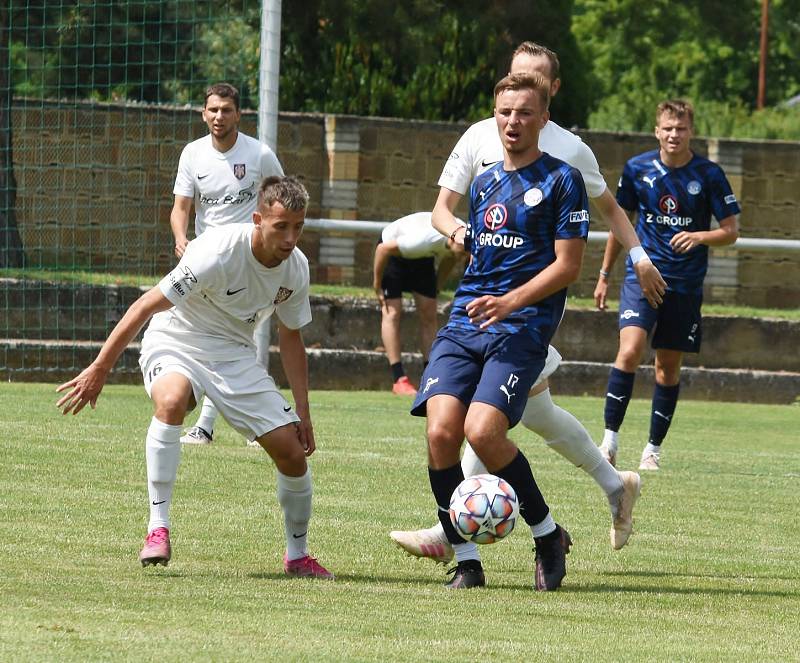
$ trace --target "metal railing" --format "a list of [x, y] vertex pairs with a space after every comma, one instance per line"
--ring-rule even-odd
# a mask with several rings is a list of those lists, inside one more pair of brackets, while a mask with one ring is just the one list
[[[324, 218], [308, 218], [304, 224], [307, 229], [315, 231], [329, 231], [351, 235], [362, 234], [378, 235], [390, 223], [386, 222], [367, 220], [344, 220]], [[734, 244], [718, 248], [772, 251], [776, 250], [787, 251], [800, 251], [800, 240], [775, 239], [763, 238], [740, 238]], [[608, 236], [608, 232], [602, 231], [589, 231], [588, 241], [594, 243], [606, 243]]]

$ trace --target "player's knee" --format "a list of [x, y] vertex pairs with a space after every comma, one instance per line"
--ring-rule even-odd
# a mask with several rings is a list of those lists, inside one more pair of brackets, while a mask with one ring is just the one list
[[189, 399], [187, 395], [174, 391], [162, 391], [155, 400], [155, 413], [156, 418], [163, 422], [170, 424], [181, 424], [185, 416], [188, 406]]
[[305, 473], [307, 469], [305, 453], [294, 425], [287, 425], [279, 428], [259, 438], [259, 442], [266, 450], [280, 472], [289, 476], [299, 476]]
[[459, 449], [463, 438], [458, 436], [451, 427], [429, 420], [427, 430], [427, 435], [429, 446], [434, 449], [450, 449], [454, 448]]
[[481, 421], [476, 422], [471, 422], [468, 426], [465, 431], [466, 436], [475, 452], [483, 459], [486, 452], [492, 448], [497, 441], [496, 432], [492, 428], [482, 425]]

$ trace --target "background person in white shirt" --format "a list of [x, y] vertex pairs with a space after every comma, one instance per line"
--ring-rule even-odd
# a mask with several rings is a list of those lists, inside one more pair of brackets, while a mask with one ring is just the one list
[[381, 334], [385, 352], [392, 372], [393, 392], [400, 395], [416, 395], [416, 388], [407, 377], [401, 359], [401, 342], [400, 325], [402, 317], [402, 292], [413, 293], [419, 324], [420, 349], [426, 364], [431, 345], [438, 329], [436, 296], [453, 268], [464, 255], [463, 245], [444, 237], [431, 226], [431, 212], [417, 212], [397, 219], [385, 228], [375, 251], [373, 270], [373, 286], [381, 307]]
[[[264, 177], [283, 174], [283, 170], [274, 152], [266, 145], [238, 130], [241, 117], [239, 91], [229, 83], [217, 83], [207, 88], [202, 115], [209, 129], [208, 135], [187, 144], [181, 154], [173, 192], [175, 197], [170, 222], [175, 241], [175, 254], [180, 260], [187, 246], [190, 214], [193, 206], [195, 211], [194, 228], [195, 237], [210, 229], [234, 223], [250, 224], [256, 208], [258, 188]], [[206, 397], [197, 421], [182, 438], [183, 443], [205, 444], [211, 442], [218, 412], [213, 402]], [[256, 327], [255, 337], [259, 363], [267, 368], [269, 353], [269, 323]]]
[[[56, 404], [65, 413], [78, 414], [88, 403], [94, 408], [108, 375], [122, 352], [149, 320], [150, 324], [144, 336], [140, 360], [145, 387], [155, 410], [146, 437], [146, 458], [150, 517], [147, 537], [138, 558], [143, 566], [167, 564], [171, 557], [169, 511], [181, 453], [180, 436], [184, 417], [205, 392], [211, 395], [230, 424], [241, 433], [258, 442], [272, 458], [277, 470], [277, 494], [283, 511], [286, 540], [284, 571], [289, 575], [333, 579], [332, 575], [308, 554], [307, 538], [312, 496], [311, 474], [306, 459], [316, 448], [309, 408], [307, 357], [300, 329], [311, 321], [308, 260], [296, 246], [304, 224], [309, 195], [301, 183], [293, 177], [266, 177], [258, 192], [258, 205], [251, 224], [236, 224], [208, 231], [187, 246], [179, 263], [160, 283], [134, 302], [108, 337], [94, 362], [73, 379], [59, 386], [57, 392], [68, 391]], [[295, 403], [293, 410], [264, 368], [256, 363], [252, 327], [275, 312], [278, 316], [280, 355]]]

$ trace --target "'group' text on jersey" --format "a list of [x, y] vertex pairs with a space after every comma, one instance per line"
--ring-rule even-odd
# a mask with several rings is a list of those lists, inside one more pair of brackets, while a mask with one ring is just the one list
[[[634, 157], [626, 163], [617, 191], [617, 201], [623, 209], [639, 212], [636, 230], [641, 244], [672, 290], [687, 293], [701, 293], [708, 262], [708, 246], [700, 245], [685, 253], [676, 253], [670, 245], [671, 237], [682, 231], [692, 232], [709, 230], [712, 214], [718, 221], [740, 213], [740, 208], [722, 169], [716, 163], [695, 154], [687, 164], [679, 168], [669, 168], [660, 160], [658, 149]], [[626, 281], [635, 281], [636, 277], [629, 257], [626, 263]]]
[[[500, 296], [524, 284], [555, 261], [555, 240], [579, 238], [587, 239], [589, 224], [588, 200], [580, 171], [544, 152], [536, 161], [519, 170], [505, 171], [501, 162], [476, 177], [472, 183], [469, 225], [471, 261], [456, 292], [449, 324], [474, 330], [477, 326], [469, 320], [465, 307], [474, 298], [484, 295]], [[566, 288], [534, 304], [515, 311], [509, 317], [486, 330], [492, 333], [513, 333], [525, 329], [544, 344], [548, 343], [562, 317], [566, 298]]]

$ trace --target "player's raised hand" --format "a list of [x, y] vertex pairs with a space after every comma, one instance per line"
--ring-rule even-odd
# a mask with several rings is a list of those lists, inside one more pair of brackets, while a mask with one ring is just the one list
[[106, 381], [108, 372], [101, 368], [92, 364], [73, 379], [58, 386], [55, 392], [59, 393], [70, 390], [56, 402], [57, 407], [62, 410], [62, 414], [77, 414], [89, 403], [94, 410], [98, 398]]
[[663, 296], [666, 291], [666, 284], [659, 271], [647, 257], [634, 264], [633, 268], [638, 280], [643, 294], [653, 308], [657, 308], [663, 301]]

